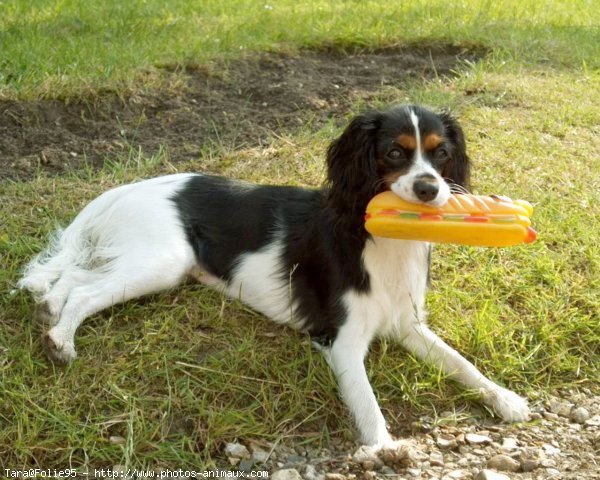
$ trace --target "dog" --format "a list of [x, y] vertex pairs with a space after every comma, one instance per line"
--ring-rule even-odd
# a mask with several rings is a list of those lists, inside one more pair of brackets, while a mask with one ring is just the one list
[[239, 299], [276, 322], [308, 333], [336, 375], [342, 398], [352, 414], [362, 442], [377, 448], [393, 448], [396, 444], [388, 430], [365, 371], [364, 360], [372, 339], [382, 336], [393, 337], [418, 358], [434, 364], [453, 379], [481, 393], [482, 399], [506, 421], [526, 421], [530, 415], [527, 400], [491, 381], [426, 326], [425, 297], [428, 284], [431, 249], [429, 243], [372, 237], [364, 228], [365, 205], [376, 194], [388, 189], [406, 200], [441, 207], [453, 192], [464, 192], [468, 185], [469, 165], [464, 136], [458, 121], [448, 112], [437, 113], [416, 105], [399, 105], [386, 110], [371, 110], [355, 117], [327, 150], [327, 183], [322, 189], [283, 186], [263, 186], [207, 175], [190, 173], [169, 175], [125, 185], [106, 192], [88, 204], [66, 229], [58, 233], [48, 248], [29, 263], [18, 286], [32, 292], [50, 328], [43, 338], [51, 359], [68, 363], [76, 358], [73, 335], [86, 317], [121, 302], [175, 287], [190, 277]]

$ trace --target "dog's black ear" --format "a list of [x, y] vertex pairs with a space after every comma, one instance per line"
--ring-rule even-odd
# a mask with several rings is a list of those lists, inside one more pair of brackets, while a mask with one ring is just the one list
[[332, 142], [328, 149], [327, 156], [327, 177], [330, 189], [330, 199], [336, 206], [344, 209], [363, 208], [365, 203], [374, 195], [378, 183], [376, 157], [376, 146], [377, 134], [381, 121], [381, 113], [377, 111], [370, 111], [354, 118], [339, 138]]
[[470, 161], [466, 152], [466, 144], [463, 131], [455, 117], [448, 112], [441, 112], [440, 117], [445, 129], [445, 136], [451, 142], [450, 159], [445, 166], [442, 172], [442, 176], [450, 181], [469, 190], [470, 172]]

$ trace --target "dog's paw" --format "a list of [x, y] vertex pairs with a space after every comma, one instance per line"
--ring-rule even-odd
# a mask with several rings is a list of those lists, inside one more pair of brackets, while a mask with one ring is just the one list
[[530, 410], [526, 399], [507, 389], [501, 387], [497, 387], [492, 390], [484, 392], [484, 401], [494, 409], [501, 417], [505, 422], [523, 422], [529, 420], [530, 416]]
[[17, 284], [17, 287], [22, 290], [26, 290], [33, 294], [35, 298], [40, 298], [46, 294], [50, 291], [52, 285], [47, 276], [43, 275], [30, 275], [20, 280]]
[[384, 464], [389, 466], [406, 467], [411, 465], [415, 459], [415, 443], [408, 440], [395, 440], [390, 437], [390, 438], [373, 446], [372, 448], [376, 455]]
[[65, 340], [51, 328], [42, 338], [43, 343], [47, 354], [50, 359], [55, 362], [68, 364], [69, 363], [76, 359], [77, 355], [75, 349], [73, 341]]
[[382, 440], [375, 444], [370, 446], [375, 452], [383, 450], [395, 450], [405, 448], [411, 446], [411, 441], [404, 439], [393, 439], [391, 436], [383, 440]]
[[51, 306], [46, 302], [42, 302], [37, 304], [34, 312], [34, 319], [41, 324], [46, 325], [51, 327], [57, 324], [59, 320], [59, 315], [53, 312]]

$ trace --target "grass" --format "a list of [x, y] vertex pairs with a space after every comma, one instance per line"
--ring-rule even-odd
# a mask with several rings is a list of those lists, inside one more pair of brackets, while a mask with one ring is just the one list
[[[598, 392], [600, 328], [600, 211], [600, 163], [598, 35], [592, 28], [599, 14], [590, 2], [509, 2], [462, 1], [442, 12], [442, 2], [403, 2], [385, 9], [371, 2], [332, 4], [316, 1], [303, 5], [275, 1], [270, 11], [261, 2], [148, 2], [98, 2], [85, 8], [78, 2], [4, 2], [0, 4], [2, 89], [9, 98], [61, 97], [105, 89], [152, 88], [152, 82], [136, 84], [127, 79], [149, 78], [144, 71], [165, 63], [202, 62], [239, 54], [239, 49], [298, 48], [326, 43], [373, 46], [416, 39], [482, 44], [491, 52], [480, 63], [462, 66], [456, 77], [416, 82], [383, 91], [375, 104], [399, 97], [436, 106], [449, 105], [460, 113], [474, 162], [474, 190], [527, 198], [534, 204], [539, 241], [530, 246], [499, 250], [451, 246], [438, 247], [434, 256], [433, 283], [428, 302], [432, 327], [493, 379], [535, 399], [557, 389], [588, 388]], [[84, 169], [59, 177], [37, 176], [34, 180], [0, 183], [0, 323], [0, 467], [74, 467], [80, 469], [111, 466], [188, 468], [218, 464], [224, 443], [235, 440], [326, 445], [334, 438], [353, 439], [352, 423], [337, 396], [334, 379], [305, 336], [278, 328], [237, 302], [194, 284], [141, 301], [119, 305], [86, 321], [76, 338], [80, 359], [67, 368], [52, 366], [41, 353], [41, 326], [30, 321], [33, 305], [27, 294], [11, 291], [26, 260], [41, 248], [56, 224], [66, 224], [83, 205], [107, 188], [142, 177], [201, 168], [253, 181], [318, 185], [323, 181], [323, 149], [338, 131], [333, 123], [316, 132], [310, 125], [272, 138], [268, 148], [237, 148], [217, 142], [205, 144], [200, 158], [188, 163], [175, 163], [164, 150], [150, 157], [134, 148], [125, 156], [110, 159], [102, 170]], [[401, 433], [408, 417], [453, 410], [464, 416], [481, 416], [473, 397], [416, 360], [390, 341], [375, 344], [367, 363], [371, 380], [392, 430]], [[43, 39], [56, 38], [51, 48]]]
[[0, 3], [0, 95], [7, 97], [33, 98], [38, 97], [62, 98], [96, 93], [105, 90], [115, 90], [121, 93], [156, 87], [161, 81], [161, 68], [210, 62], [214, 59], [230, 58], [243, 52], [269, 49], [294, 51], [304, 47], [328, 45], [374, 47], [396, 43], [453, 42], [489, 45], [504, 61], [526, 62], [580, 69], [592, 69], [600, 66], [600, 11], [591, 0], [541, 2], [534, 0], [432, 0], [392, 2], [358, 1], [339, 2], [320, 0], [301, 2], [282, 0], [275, 2], [232, 0], [225, 5], [219, 2], [203, 0], [181, 0], [165, 2], [159, 0], [87, 2], [80, 0], [6, 0]]

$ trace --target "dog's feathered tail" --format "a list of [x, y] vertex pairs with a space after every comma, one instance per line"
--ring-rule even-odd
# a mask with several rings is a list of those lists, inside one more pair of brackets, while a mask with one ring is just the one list
[[112, 205], [125, 194], [130, 185], [126, 185], [106, 192], [89, 203], [66, 229], [57, 228], [51, 237], [48, 247], [29, 262], [24, 269], [22, 277], [17, 284], [18, 288], [28, 290], [38, 299], [50, 291], [53, 285], [66, 270], [78, 267], [86, 269], [98, 264], [100, 259], [96, 257], [101, 254], [96, 247], [97, 238], [102, 230], [103, 220], [110, 214]]

